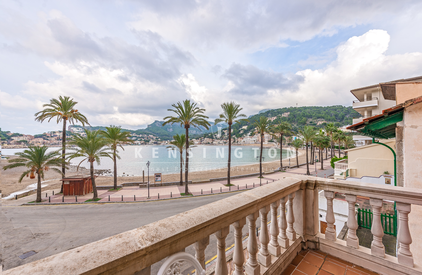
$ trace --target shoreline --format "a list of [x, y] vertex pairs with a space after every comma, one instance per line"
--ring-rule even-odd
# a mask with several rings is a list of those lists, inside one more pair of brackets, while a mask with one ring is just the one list
[[[7, 196], [12, 193], [24, 190], [30, 185], [36, 183], [37, 180], [26, 178], [20, 183], [16, 183], [22, 171], [13, 169], [4, 171], [1, 168], [7, 164], [7, 160], [1, 160], [0, 165], [2, 179], [0, 186], [0, 190], [2, 190], [3, 196]], [[227, 177], [227, 166], [224, 167], [211, 169], [205, 169], [198, 171], [189, 170], [189, 181], [208, 181], [212, 178]], [[239, 176], [259, 172], [259, 163], [254, 164], [231, 166], [231, 176]], [[109, 169], [95, 169], [95, 174], [99, 176], [96, 179], [96, 186], [113, 186], [114, 182], [113, 174], [108, 174]], [[60, 176], [56, 173], [46, 173], [45, 180], [44, 178], [43, 183], [48, 181], [48, 185], [42, 189], [42, 191], [55, 189], [59, 189], [61, 186]], [[89, 176], [89, 169], [82, 167], [76, 172], [76, 165], [70, 165], [69, 169], [66, 174], [67, 177], [87, 175]], [[262, 168], [263, 172], [273, 171], [279, 168], [280, 164], [279, 160], [272, 160], [274, 161], [262, 162]], [[117, 180], [117, 184], [128, 182], [143, 182], [143, 176], [118, 176]], [[168, 182], [180, 181], [180, 172], [166, 174], [162, 173], [162, 177], [163, 183]], [[290, 165], [296, 165], [295, 154], [295, 150], [287, 147], [282, 149], [290, 150], [294, 153], [288, 158], [283, 159], [283, 166], [288, 166], [290, 158]], [[298, 156], [299, 160], [299, 164], [305, 162], [305, 154], [303, 149], [299, 149]], [[153, 173], [150, 172], [150, 181], [153, 181], [154, 177]], [[145, 181], [147, 181], [147, 176], [145, 172]], [[183, 181], [185, 176], [183, 172]], [[103, 175], [105, 173], [108, 175]]]

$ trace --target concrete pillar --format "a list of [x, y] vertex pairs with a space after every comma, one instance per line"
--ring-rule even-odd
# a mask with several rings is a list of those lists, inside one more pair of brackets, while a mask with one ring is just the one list
[[249, 232], [248, 245], [247, 250], [248, 248], [249, 257], [247, 262], [245, 266], [245, 271], [247, 275], [260, 275], [260, 266], [257, 261], [257, 254], [258, 250], [257, 239], [255, 235], [256, 223], [256, 221], [258, 217], [258, 212], [257, 212], [247, 216]]
[[277, 210], [280, 202], [279, 200], [277, 201], [272, 203], [271, 206], [271, 215], [270, 236], [270, 242], [268, 247], [270, 254], [271, 254], [277, 257], [279, 256], [281, 252], [281, 248], [279, 244], [277, 239], [279, 232], [279, 228], [277, 222]]
[[373, 240], [371, 244], [371, 254], [380, 257], [385, 257], [385, 248], [383, 243], [382, 242], [382, 237], [384, 236], [384, 232], [381, 221], [381, 217], [382, 199], [374, 199], [370, 198], [370, 204], [372, 207], [373, 216], [371, 232], [373, 235]]
[[215, 274], [218, 275], [228, 275], [227, 263], [226, 261], [225, 248], [226, 244], [225, 239], [229, 232], [229, 227], [226, 227], [216, 232], [217, 242], [217, 258], [215, 270]]
[[278, 224], [280, 229], [278, 239], [279, 245], [285, 249], [289, 247], [289, 239], [287, 238], [286, 231], [287, 226], [286, 215], [286, 199], [287, 197], [280, 199], [280, 213], [279, 222]]
[[349, 209], [347, 225], [348, 227], [347, 242], [347, 246], [352, 247], [358, 249], [359, 247], [359, 240], [356, 234], [356, 230], [358, 229], [358, 224], [356, 220], [356, 215], [355, 206], [357, 199], [356, 195], [352, 195], [346, 194], [346, 200], [348, 203], [348, 209]]
[[267, 206], [262, 208], [258, 211], [260, 212], [261, 228], [259, 236], [260, 244], [261, 244], [258, 255], [258, 262], [262, 265], [266, 267], [268, 267], [271, 263], [271, 256], [269, 253], [268, 248], [269, 238], [267, 222], [267, 215], [270, 209], [270, 206]]
[[399, 246], [398, 255], [398, 261], [399, 263], [413, 268], [414, 265], [413, 256], [410, 250], [410, 245], [412, 242], [411, 233], [410, 235], [408, 216], [411, 210], [411, 205], [409, 204], [401, 203], [397, 202], [396, 205], [398, 213], [399, 224], [398, 237]]
[[242, 233], [242, 229], [243, 227], [246, 223], [246, 218], [242, 218], [234, 223], [233, 225], [234, 229], [235, 245], [234, 250], [233, 261], [235, 266], [235, 270], [232, 275], [243, 275], [244, 254], [243, 254]]
[[201, 265], [204, 270], [205, 268], [205, 250], [206, 248], [209, 244], [209, 236], [197, 242], [194, 245], [195, 253], [195, 257]]
[[334, 192], [330, 191], [324, 191], [324, 194], [327, 200], [327, 212], [326, 217], [327, 227], [325, 233], [325, 238], [328, 240], [335, 241], [336, 239], [336, 231], [334, 227], [335, 219], [334, 213], [333, 210], [333, 206]]

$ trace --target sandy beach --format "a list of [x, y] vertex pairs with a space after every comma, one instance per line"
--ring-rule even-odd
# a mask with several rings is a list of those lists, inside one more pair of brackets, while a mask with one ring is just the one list
[[[17, 183], [21, 173], [25, 170], [22, 168], [17, 168], [4, 171], [3, 168], [7, 164], [7, 160], [3, 159], [0, 162], [0, 189], [4, 197], [14, 192], [22, 190], [31, 184], [36, 183], [36, 179], [30, 179], [29, 177], [25, 177], [21, 183]], [[227, 168], [223, 168], [204, 171], [189, 171], [189, 180], [196, 181], [205, 181], [211, 178], [227, 177]], [[61, 187], [60, 175], [49, 170], [45, 175], [45, 184], [49, 184], [41, 190], [48, 190], [57, 189]], [[249, 174], [259, 172], [259, 164], [231, 167], [231, 175], [233, 176]], [[99, 176], [96, 180], [96, 184], [102, 186], [113, 186], [113, 177], [107, 176]], [[118, 177], [118, 184], [129, 182], [142, 182], [142, 176], [134, 176], [132, 177], [127, 176], [123, 177]], [[89, 170], [83, 169], [76, 171], [76, 167], [73, 166], [67, 171], [66, 176], [84, 175], [89, 175]], [[269, 162], [263, 163], [263, 172], [272, 171], [280, 167], [279, 161]], [[179, 181], [180, 177], [179, 172], [174, 174], [163, 174], [163, 182], [170, 182]], [[305, 163], [305, 150], [299, 150], [299, 163]], [[296, 159], [294, 156], [290, 161], [291, 166], [296, 165]], [[290, 160], [286, 159], [283, 162], [283, 166], [288, 166]], [[153, 178], [151, 173], [150, 179], [152, 182]]]

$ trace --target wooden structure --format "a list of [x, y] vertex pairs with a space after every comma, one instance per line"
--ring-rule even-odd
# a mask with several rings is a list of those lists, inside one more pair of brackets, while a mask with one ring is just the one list
[[72, 177], [64, 178], [62, 179], [63, 183], [63, 195], [66, 196], [81, 196], [93, 192], [91, 177], [89, 176], [80, 176], [78, 177]]

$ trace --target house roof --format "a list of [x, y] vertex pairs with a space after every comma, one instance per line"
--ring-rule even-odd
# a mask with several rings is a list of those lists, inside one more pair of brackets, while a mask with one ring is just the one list
[[407, 101], [403, 103], [387, 109], [383, 110], [381, 114], [366, 118], [361, 122], [352, 125], [346, 128], [361, 133], [361, 134], [377, 138], [381, 138], [386, 139], [395, 137], [395, 133], [396, 123], [403, 120], [403, 115], [404, 109], [408, 107], [422, 102], [422, 96]]

